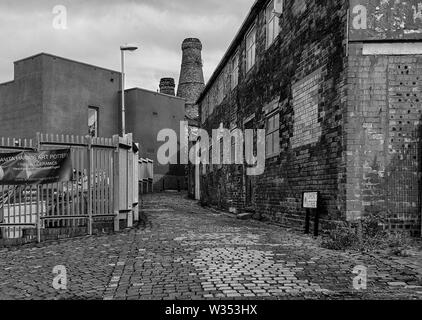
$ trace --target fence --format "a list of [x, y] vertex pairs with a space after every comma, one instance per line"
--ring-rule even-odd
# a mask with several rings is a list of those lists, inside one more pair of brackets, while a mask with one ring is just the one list
[[114, 220], [114, 230], [118, 231], [122, 220], [127, 220], [127, 227], [131, 227], [134, 221], [139, 221], [139, 182], [137, 178], [140, 174], [138, 147], [133, 143], [131, 133], [123, 137], [115, 136], [111, 138], [95, 138], [91, 137], [37, 134], [36, 139], [20, 139], [0, 138], [0, 152], [33, 151], [43, 151], [53, 149], [70, 149], [73, 169], [73, 181], [38, 185], [22, 185], [0, 186], [0, 237], [8, 239], [23, 238], [31, 229], [36, 231], [37, 240], [41, 241], [42, 231], [49, 228], [86, 228], [88, 234], [93, 234], [93, 223], [109, 219]]
[[149, 193], [153, 192], [153, 169], [154, 163], [153, 161], [149, 159], [145, 159], [141, 158], [139, 161], [139, 179], [140, 193], [142, 194]]

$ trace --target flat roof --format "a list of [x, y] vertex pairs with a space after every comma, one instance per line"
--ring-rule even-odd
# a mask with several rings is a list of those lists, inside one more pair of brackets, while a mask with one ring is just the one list
[[15, 64], [18, 63], [31, 59], [41, 56], [46, 56], [57, 59], [63, 60], [69, 62], [78, 64], [106, 71], [110, 72], [115, 73], [121, 74], [121, 72], [105, 68], [90, 64], [73, 60], [66, 58], [47, 53], [41, 52], [43, 53], [40, 53], [18, 60], [14, 62]]
[[239, 45], [243, 40], [246, 34], [249, 30], [264, 5], [271, 0], [256, 0], [253, 5], [244, 21], [241, 26], [235, 37], [232, 41], [222, 59], [214, 72], [207, 83], [196, 102], [197, 104], [201, 102], [220, 74], [221, 72], [237, 50]]
[[176, 96], [166, 94], [155, 91], [142, 88], [137, 87], [133, 87], [135, 88], [126, 89], [125, 92], [134, 91], [142, 91], [151, 94], [159, 95], [170, 98], [181, 100], [185, 102], [186, 100], [186, 99]]

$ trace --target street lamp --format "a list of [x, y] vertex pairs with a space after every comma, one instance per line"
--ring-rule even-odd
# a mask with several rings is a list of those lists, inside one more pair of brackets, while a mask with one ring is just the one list
[[138, 47], [133, 45], [125, 45], [120, 47], [121, 53], [121, 65], [122, 73], [121, 71], [122, 77], [121, 82], [122, 88], [121, 93], [122, 113], [122, 135], [123, 137], [126, 133], [125, 114], [126, 109], [125, 106], [125, 51], [129, 51], [131, 52], [135, 51], [139, 48]]

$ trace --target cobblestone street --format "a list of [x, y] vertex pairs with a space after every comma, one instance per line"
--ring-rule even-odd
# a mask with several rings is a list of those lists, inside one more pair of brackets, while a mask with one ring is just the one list
[[[297, 299], [422, 299], [422, 272], [420, 262], [414, 258], [407, 261], [367, 254], [338, 252], [321, 248], [314, 239], [273, 226], [254, 221], [240, 221], [229, 215], [202, 208], [179, 194], [169, 194], [150, 195], [145, 198], [144, 211], [147, 217], [147, 225], [110, 236], [95, 236], [0, 251], [0, 299], [141, 299]], [[360, 264], [368, 269], [368, 289], [359, 291], [353, 289], [353, 269]], [[66, 266], [68, 281], [66, 291], [58, 291], [53, 288], [53, 268], [58, 265]]]

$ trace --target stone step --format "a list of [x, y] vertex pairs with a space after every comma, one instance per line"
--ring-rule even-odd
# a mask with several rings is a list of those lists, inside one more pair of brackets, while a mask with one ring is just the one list
[[244, 220], [248, 220], [253, 218], [254, 213], [241, 213], [237, 215], [237, 219]]

